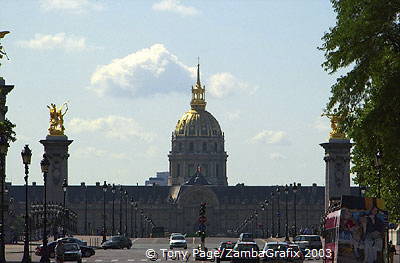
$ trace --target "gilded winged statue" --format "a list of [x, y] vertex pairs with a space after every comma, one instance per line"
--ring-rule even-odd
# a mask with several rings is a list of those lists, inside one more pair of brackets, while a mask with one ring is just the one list
[[[64, 131], [65, 129], [63, 123], [64, 125], [64, 116], [67, 112], [68, 111], [68, 107], [67, 103], [65, 103], [60, 107], [56, 108], [58, 107], [54, 104], [52, 102], [49, 107], [49, 105], [46, 105], [50, 112], [50, 126], [48, 130], [50, 135], [56, 135], [54, 136], [64, 135]], [[65, 106], [64, 113], [63, 111], [64, 105]]]
[[342, 139], [346, 138], [346, 134], [341, 131], [341, 122], [343, 121], [343, 117], [337, 114], [322, 114], [322, 116], [326, 116], [330, 119], [332, 132], [331, 130], [330, 134], [330, 138], [337, 139]]

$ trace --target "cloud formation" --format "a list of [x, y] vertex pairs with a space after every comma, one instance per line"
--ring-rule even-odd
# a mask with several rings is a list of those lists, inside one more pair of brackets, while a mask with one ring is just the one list
[[188, 6], [183, 5], [181, 0], [162, 0], [152, 5], [153, 10], [173, 12], [183, 16], [190, 16], [197, 15], [199, 12], [196, 8]]
[[272, 153], [269, 155], [270, 159], [275, 160], [275, 161], [287, 159], [287, 157], [280, 153]]
[[321, 117], [317, 117], [314, 122], [312, 126], [312, 128], [313, 128], [321, 132], [326, 132], [330, 130], [329, 121], [325, 116], [325, 118]]
[[250, 85], [239, 80], [229, 72], [224, 72], [222, 73], [218, 73], [213, 75], [209, 78], [208, 83], [207, 89], [211, 95], [218, 98], [225, 97], [234, 93], [239, 93], [244, 92], [249, 94], [254, 92], [255, 90], [250, 87]]
[[123, 153], [117, 153], [111, 152], [93, 147], [88, 146], [90, 147], [78, 148], [76, 151], [76, 155], [81, 158], [106, 157], [112, 159], [125, 160], [129, 160], [129, 158], [127, 154]]
[[193, 81], [195, 69], [187, 66], [180, 62], [176, 56], [172, 54], [161, 44], [156, 44], [148, 48], [143, 49], [122, 58], [115, 59], [109, 64], [98, 67], [91, 77], [91, 85], [89, 88], [101, 96], [107, 95], [124, 97], [147, 96], [155, 94], [161, 94], [170, 93], [174, 91], [187, 91]]
[[50, 34], [47, 35], [37, 34], [36, 33], [34, 39], [20, 41], [19, 43], [21, 46], [33, 49], [42, 50], [63, 49], [67, 51], [82, 51], [87, 49], [86, 43], [86, 39], [83, 37], [79, 37], [71, 35], [67, 35], [67, 34], [63, 32], [52, 35]]
[[290, 144], [287, 134], [283, 131], [263, 130], [255, 135], [255, 136], [251, 138], [252, 143], [257, 143], [262, 142], [260, 143], [274, 144], [285, 145]]
[[41, 8], [47, 11], [58, 10], [63, 10], [78, 14], [90, 10], [99, 10], [104, 9], [102, 5], [93, 1], [87, 0], [40, 0], [40, 4]]
[[153, 140], [154, 134], [147, 132], [133, 119], [120, 116], [111, 115], [106, 117], [91, 120], [76, 118], [72, 119], [68, 124], [68, 130], [74, 133], [93, 133], [97, 132], [101, 133], [110, 138], [116, 138], [124, 140], [131, 139], [134, 137], [138, 138], [147, 142], [151, 142]]

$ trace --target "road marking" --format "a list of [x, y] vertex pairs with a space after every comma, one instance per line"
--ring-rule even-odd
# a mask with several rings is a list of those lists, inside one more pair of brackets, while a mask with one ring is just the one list
[[118, 259], [115, 259], [111, 260], [111, 262], [116, 262], [120, 260]]
[[134, 262], [136, 260], [132, 259], [129, 259], [126, 261], [130, 262]]
[[135, 238], [132, 242], [132, 244], [139, 239], [140, 238]]
[[195, 237], [193, 237], [192, 244], [195, 244]]
[[144, 262], [148, 260], [146, 259], [141, 259], [140, 261]]
[[102, 262], [104, 261], [100, 259], [96, 259], [95, 262]]

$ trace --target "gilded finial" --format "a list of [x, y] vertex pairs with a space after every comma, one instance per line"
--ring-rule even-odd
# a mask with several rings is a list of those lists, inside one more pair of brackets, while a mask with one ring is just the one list
[[197, 73], [197, 79], [195, 87], [192, 86], [192, 93], [191, 108], [197, 110], [204, 110], [206, 105], [205, 98], [205, 87], [203, 87], [201, 86], [200, 77], [200, 67], [199, 58], [198, 56]]
[[320, 116], [326, 116], [330, 119], [331, 123], [331, 127], [332, 131], [330, 133], [330, 138], [333, 139], [345, 139], [346, 137], [345, 133], [342, 132], [341, 122], [343, 122], [343, 118], [341, 115], [337, 114], [323, 114]]
[[200, 71], [199, 56], [198, 58], [197, 73], [197, 79], [196, 86], [201, 87], [200, 76]]
[[[68, 106], [66, 102], [60, 107], [57, 108], [57, 106], [51, 102], [50, 106], [47, 106], [50, 112], [50, 120], [49, 135], [58, 136], [64, 135], [65, 128], [64, 127], [64, 117], [68, 110]], [[66, 106], [66, 108], [64, 112], [62, 112], [64, 106]]]

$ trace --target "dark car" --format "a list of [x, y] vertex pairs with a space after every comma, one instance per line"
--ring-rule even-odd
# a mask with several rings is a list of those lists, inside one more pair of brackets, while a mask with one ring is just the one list
[[239, 242], [252, 242], [254, 241], [253, 236], [253, 234], [251, 233], [241, 233], [239, 237]]
[[[85, 246], [80, 246], [81, 254], [82, 252], [82, 257], [89, 257], [93, 255], [95, 255], [95, 250], [92, 248]], [[55, 247], [57, 244], [57, 242], [55, 241], [48, 243], [47, 248], [49, 252], [49, 256], [50, 258], [54, 258], [55, 254]], [[43, 250], [43, 245], [41, 245], [36, 248], [35, 253], [38, 256], [42, 256]]]
[[82, 256], [80, 248], [78, 244], [74, 243], [65, 243], [64, 246], [64, 261], [75, 261], [79, 263], [83, 262], [82, 261]]
[[288, 243], [286, 242], [280, 242], [276, 241], [278, 242], [267, 242], [265, 245], [263, 250], [265, 253], [264, 261], [273, 262], [285, 261], [286, 262], [290, 260], [286, 256], [286, 252], [288, 251], [289, 247]]
[[121, 249], [125, 248], [130, 249], [132, 246], [132, 241], [128, 238], [124, 236], [113, 236], [108, 240], [103, 243], [102, 243], [101, 247], [104, 249]]
[[221, 242], [218, 248], [217, 249], [219, 253], [219, 254], [216, 260], [217, 262], [218, 263], [221, 261], [230, 261], [232, 258], [228, 256], [233, 249], [236, 243], [235, 242], [227, 241], [225, 242]]
[[64, 243], [75, 243], [79, 245], [80, 246], [87, 246], [87, 242], [73, 237], [65, 237], [57, 239], [57, 241], [60, 240]]
[[237, 242], [233, 249], [231, 261], [232, 263], [245, 262], [259, 262], [259, 256], [258, 258], [259, 249], [258, 245], [254, 242]]

